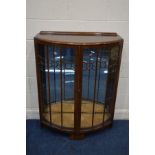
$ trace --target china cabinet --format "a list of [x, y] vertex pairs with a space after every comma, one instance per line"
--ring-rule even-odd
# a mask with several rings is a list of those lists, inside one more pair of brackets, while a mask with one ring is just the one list
[[121, 59], [121, 56], [123, 44], [123, 39], [116, 33], [92, 32], [64, 32], [42, 31], [34, 37], [35, 51], [36, 65], [38, 89], [40, 120], [41, 124], [70, 134], [70, 138], [75, 139], [82, 139], [87, 132], [95, 131], [112, 125], [114, 114], [115, 104]]

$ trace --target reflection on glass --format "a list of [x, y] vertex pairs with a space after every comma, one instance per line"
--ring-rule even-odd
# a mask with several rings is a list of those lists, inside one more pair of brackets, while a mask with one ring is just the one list
[[[97, 56], [96, 51], [96, 49], [85, 49], [83, 53], [83, 76], [82, 93], [82, 98], [85, 99], [89, 100], [93, 100], [94, 96], [94, 81], [96, 77], [96, 89], [97, 90], [95, 90], [97, 94], [96, 93], [95, 99], [96, 101], [104, 103], [105, 99], [105, 93], [106, 85], [108, 70], [108, 62], [109, 60], [108, 55], [108, 51], [105, 50], [107, 49], [102, 49]], [[97, 73], [95, 78], [95, 72], [97, 69]], [[96, 68], [96, 64], [97, 62], [97, 66]]]
[[[44, 115], [45, 122], [46, 121], [59, 126], [74, 128], [74, 86], [75, 80], [75, 48], [62, 48], [54, 46], [47, 46], [39, 45], [39, 62], [41, 85], [41, 99]], [[81, 127], [84, 128], [90, 127], [101, 124], [110, 118], [110, 104], [111, 100], [107, 101], [107, 97], [108, 98], [112, 99], [114, 92], [114, 79], [116, 71], [115, 65], [117, 65], [119, 48], [115, 47], [110, 50], [103, 48], [99, 49], [89, 48], [85, 48], [83, 51], [83, 58], [81, 61], [83, 62], [82, 75], [82, 87], [81, 110]], [[107, 85], [107, 80], [108, 76], [110, 77]], [[106, 96], [106, 101], [104, 100]]]

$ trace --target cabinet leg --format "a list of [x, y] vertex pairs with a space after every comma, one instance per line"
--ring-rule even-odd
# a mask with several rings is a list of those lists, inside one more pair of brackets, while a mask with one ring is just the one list
[[76, 134], [78, 133], [73, 133], [71, 134], [70, 134], [69, 138], [72, 140], [81, 140], [85, 138], [85, 134], [81, 133]]
[[113, 127], [113, 123], [112, 123], [108, 125], [108, 128], [112, 128]]
[[44, 128], [46, 126], [42, 123], [40, 123], [41, 128]]

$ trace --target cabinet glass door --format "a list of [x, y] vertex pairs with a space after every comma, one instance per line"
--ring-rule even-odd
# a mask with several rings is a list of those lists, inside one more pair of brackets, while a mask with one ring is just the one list
[[55, 46], [43, 45], [39, 45], [38, 56], [37, 54], [39, 61], [39, 70], [41, 89], [41, 96], [41, 105], [42, 113], [44, 121], [45, 121], [52, 124], [63, 127], [72, 128], [74, 127], [74, 91], [75, 63], [75, 49], [70, 47], [62, 48]]
[[81, 128], [87, 128], [101, 124], [106, 120], [109, 118], [109, 114], [107, 110], [108, 109], [105, 105], [105, 100], [107, 83], [108, 73], [109, 58], [109, 54], [108, 50], [104, 48], [100, 49], [92, 49], [88, 48], [90, 49], [84, 49], [83, 52], [83, 65], [82, 84], [82, 93], [81, 112]]
[[87, 128], [99, 125], [104, 125], [104, 121], [105, 122], [112, 118], [110, 117], [113, 115], [115, 99], [117, 79], [118, 68], [119, 62], [119, 53], [120, 49], [118, 45], [110, 48], [103, 48], [95, 49], [87, 48], [83, 49], [83, 61], [82, 82], [82, 91], [81, 112], [81, 128]]

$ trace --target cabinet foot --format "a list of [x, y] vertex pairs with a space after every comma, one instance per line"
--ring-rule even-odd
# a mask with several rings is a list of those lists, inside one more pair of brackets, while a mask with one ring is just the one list
[[46, 126], [42, 123], [40, 123], [41, 128], [44, 128]]
[[80, 134], [75, 133], [71, 133], [73, 134], [70, 134], [69, 138], [72, 140], [81, 140], [85, 138], [85, 134], [79, 133]]
[[108, 125], [108, 128], [112, 128], [113, 127], [113, 123], [112, 123]]

